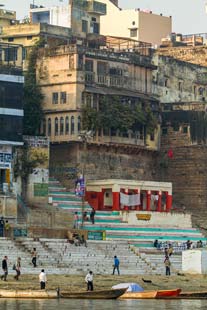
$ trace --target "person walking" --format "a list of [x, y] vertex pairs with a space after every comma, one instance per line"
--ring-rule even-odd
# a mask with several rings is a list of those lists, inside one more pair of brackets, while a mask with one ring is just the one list
[[8, 266], [7, 263], [8, 257], [6, 256], [4, 256], [4, 259], [2, 261], [2, 267], [4, 274], [1, 276], [1, 280], [7, 281], [8, 270]]
[[173, 248], [172, 244], [169, 244], [168, 252], [169, 258], [173, 253]]
[[114, 255], [114, 259], [113, 272], [113, 276], [115, 274], [115, 270], [117, 270], [119, 276], [120, 274], [119, 266], [120, 264], [119, 260], [116, 255], [115, 257]]
[[37, 253], [36, 248], [33, 248], [33, 250], [31, 254], [32, 256], [32, 263], [34, 267], [37, 267]]
[[1, 237], [4, 237], [5, 235], [5, 221], [3, 215], [0, 219], [0, 227]]
[[45, 269], [42, 269], [39, 275], [40, 289], [45, 289], [47, 280], [46, 274], [44, 270]]
[[96, 212], [94, 208], [93, 207], [90, 213], [90, 219], [93, 225], [95, 222], [95, 214]]
[[21, 259], [22, 258], [18, 257], [15, 265], [16, 275], [14, 277], [16, 280], [20, 280], [19, 279], [21, 273], [20, 268], [21, 270]]
[[11, 237], [11, 227], [8, 221], [9, 220], [6, 220], [4, 229], [5, 231], [4, 230], [5, 236], [6, 237], [8, 238]]
[[74, 217], [74, 222], [73, 227], [74, 229], [78, 229], [78, 223], [79, 217], [78, 216], [78, 212], [75, 212]]
[[166, 276], [170, 276], [171, 275], [170, 268], [171, 264], [170, 260], [168, 256], [166, 256], [164, 262], [166, 270]]
[[84, 244], [86, 248], [87, 246], [87, 242], [83, 234], [81, 237], [81, 243], [83, 246]]
[[90, 272], [86, 275], [85, 280], [86, 284], [87, 282], [87, 291], [93, 291], [93, 272], [92, 271], [88, 271]]

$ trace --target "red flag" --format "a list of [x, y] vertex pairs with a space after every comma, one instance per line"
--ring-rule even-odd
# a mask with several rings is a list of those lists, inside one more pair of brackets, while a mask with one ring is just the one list
[[171, 149], [169, 149], [167, 153], [168, 158], [172, 158], [171, 159], [174, 157], [173, 150]]

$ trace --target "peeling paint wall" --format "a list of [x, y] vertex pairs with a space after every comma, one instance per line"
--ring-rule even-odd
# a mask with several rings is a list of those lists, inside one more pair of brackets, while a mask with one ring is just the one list
[[153, 71], [153, 89], [163, 103], [188, 102], [197, 101], [203, 102], [207, 101], [207, 93], [206, 89], [207, 81], [207, 68], [197, 65], [175, 59], [174, 58], [155, 54], [153, 58], [154, 62], [158, 67], [157, 71]]

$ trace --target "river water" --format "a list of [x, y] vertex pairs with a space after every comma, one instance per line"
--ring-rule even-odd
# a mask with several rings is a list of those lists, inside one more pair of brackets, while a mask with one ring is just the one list
[[107, 309], [134, 310], [142, 309], [151, 310], [170, 310], [174, 309], [179, 310], [195, 310], [199, 309], [206, 310], [207, 308], [207, 300], [80, 300], [62, 299], [56, 300], [52, 299], [48, 300], [40, 299], [31, 300], [27, 299], [0, 299], [0, 310], [66, 310], [70, 309], [77, 310], [109, 310]]

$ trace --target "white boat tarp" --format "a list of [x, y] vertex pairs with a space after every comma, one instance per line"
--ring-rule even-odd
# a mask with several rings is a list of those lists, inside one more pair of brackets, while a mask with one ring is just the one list
[[128, 292], [141, 292], [145, 290], [139, 285], [135, 283], [121, 283], [113, 286], [112, 285], [112, 289], [128, 288], [127, 291]]

